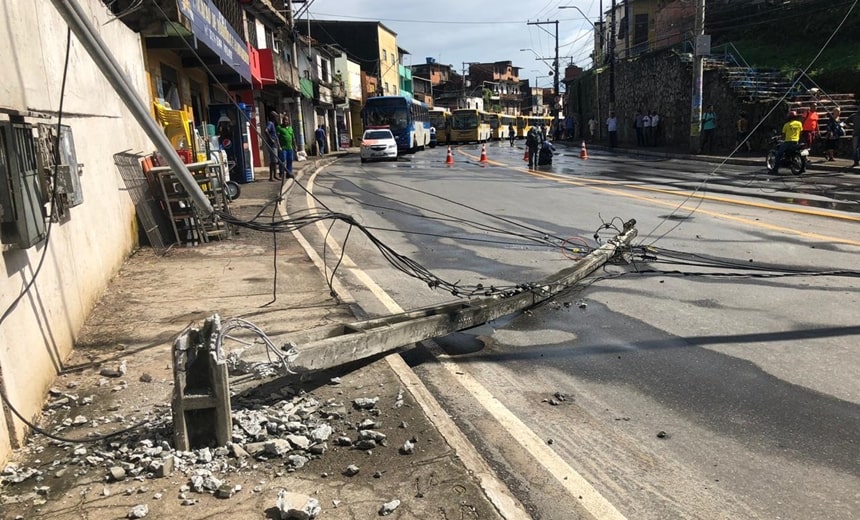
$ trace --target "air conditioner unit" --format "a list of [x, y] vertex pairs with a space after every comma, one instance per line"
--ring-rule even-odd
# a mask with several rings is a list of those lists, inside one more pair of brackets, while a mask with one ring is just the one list
[[26, 249], [44, 240], [46, 233], [43, 190], [39, 175], [36, 149], [32, 126], [28, 124], [3, 121], [0, 124], [0, 187], [0, 239], [4, 244], [15, 248]]

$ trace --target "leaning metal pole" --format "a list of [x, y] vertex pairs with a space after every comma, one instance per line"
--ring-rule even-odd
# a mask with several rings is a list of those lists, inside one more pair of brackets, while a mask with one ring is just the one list
[[89, 15], [84, 12], [76, 0], [51, 0], [56, 9], [86, 49], [96, 64], [158, 150], [166, 160], [178, 179], [190, 196], [202, 217], [206, 218], [212, 215], [214, 211], [208, 199], [168, 140], [164, 132], [156, 123], [146, 106], [122, 74], [122, 69], [113, 57], [106, 45], [89, 21]]

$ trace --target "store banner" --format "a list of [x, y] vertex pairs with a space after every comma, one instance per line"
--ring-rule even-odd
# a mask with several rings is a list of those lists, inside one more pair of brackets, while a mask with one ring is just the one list
[[229, 66], [247, 82], [251, 83], [250, 60], [247, 45], [229, 24], [223, 15], [210, 0], [178, 0], [179, 11], [188, 19], [191, 25], [191, 29], [196, 38], [218, 55], [225, 64]]

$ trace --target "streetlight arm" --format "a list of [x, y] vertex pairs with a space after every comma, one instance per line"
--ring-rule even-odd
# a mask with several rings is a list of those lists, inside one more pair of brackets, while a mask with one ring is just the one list
[[590, 25], [594, 28], [595, 28], [595, 26], [593, 22], [591, 22], [587, 15], [578, 7], [576, 6], [558, 6], [559, 9], [573, 9], [577, 10]]

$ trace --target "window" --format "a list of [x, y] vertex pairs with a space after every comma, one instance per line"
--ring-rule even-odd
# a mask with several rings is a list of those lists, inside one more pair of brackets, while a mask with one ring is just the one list
[[0, 190], [0, 235], [3, 243], [15, 248], [26, 249], [44, 240], [46, 233], [43, 184], [39, 172], [33, 128], [29, 124], [4, 121], [0, 123], [0, 182], [2, 186], [8, 186], [8, 190]]
[[389, 83], [387, 82], [384, 83], [384, 88], [383, 92], [385, 93], [389, 93], [390, 92]]
[[386, 49], [382, 49], [382, 54], [383, 62], [387, 62], [388, 57]]

